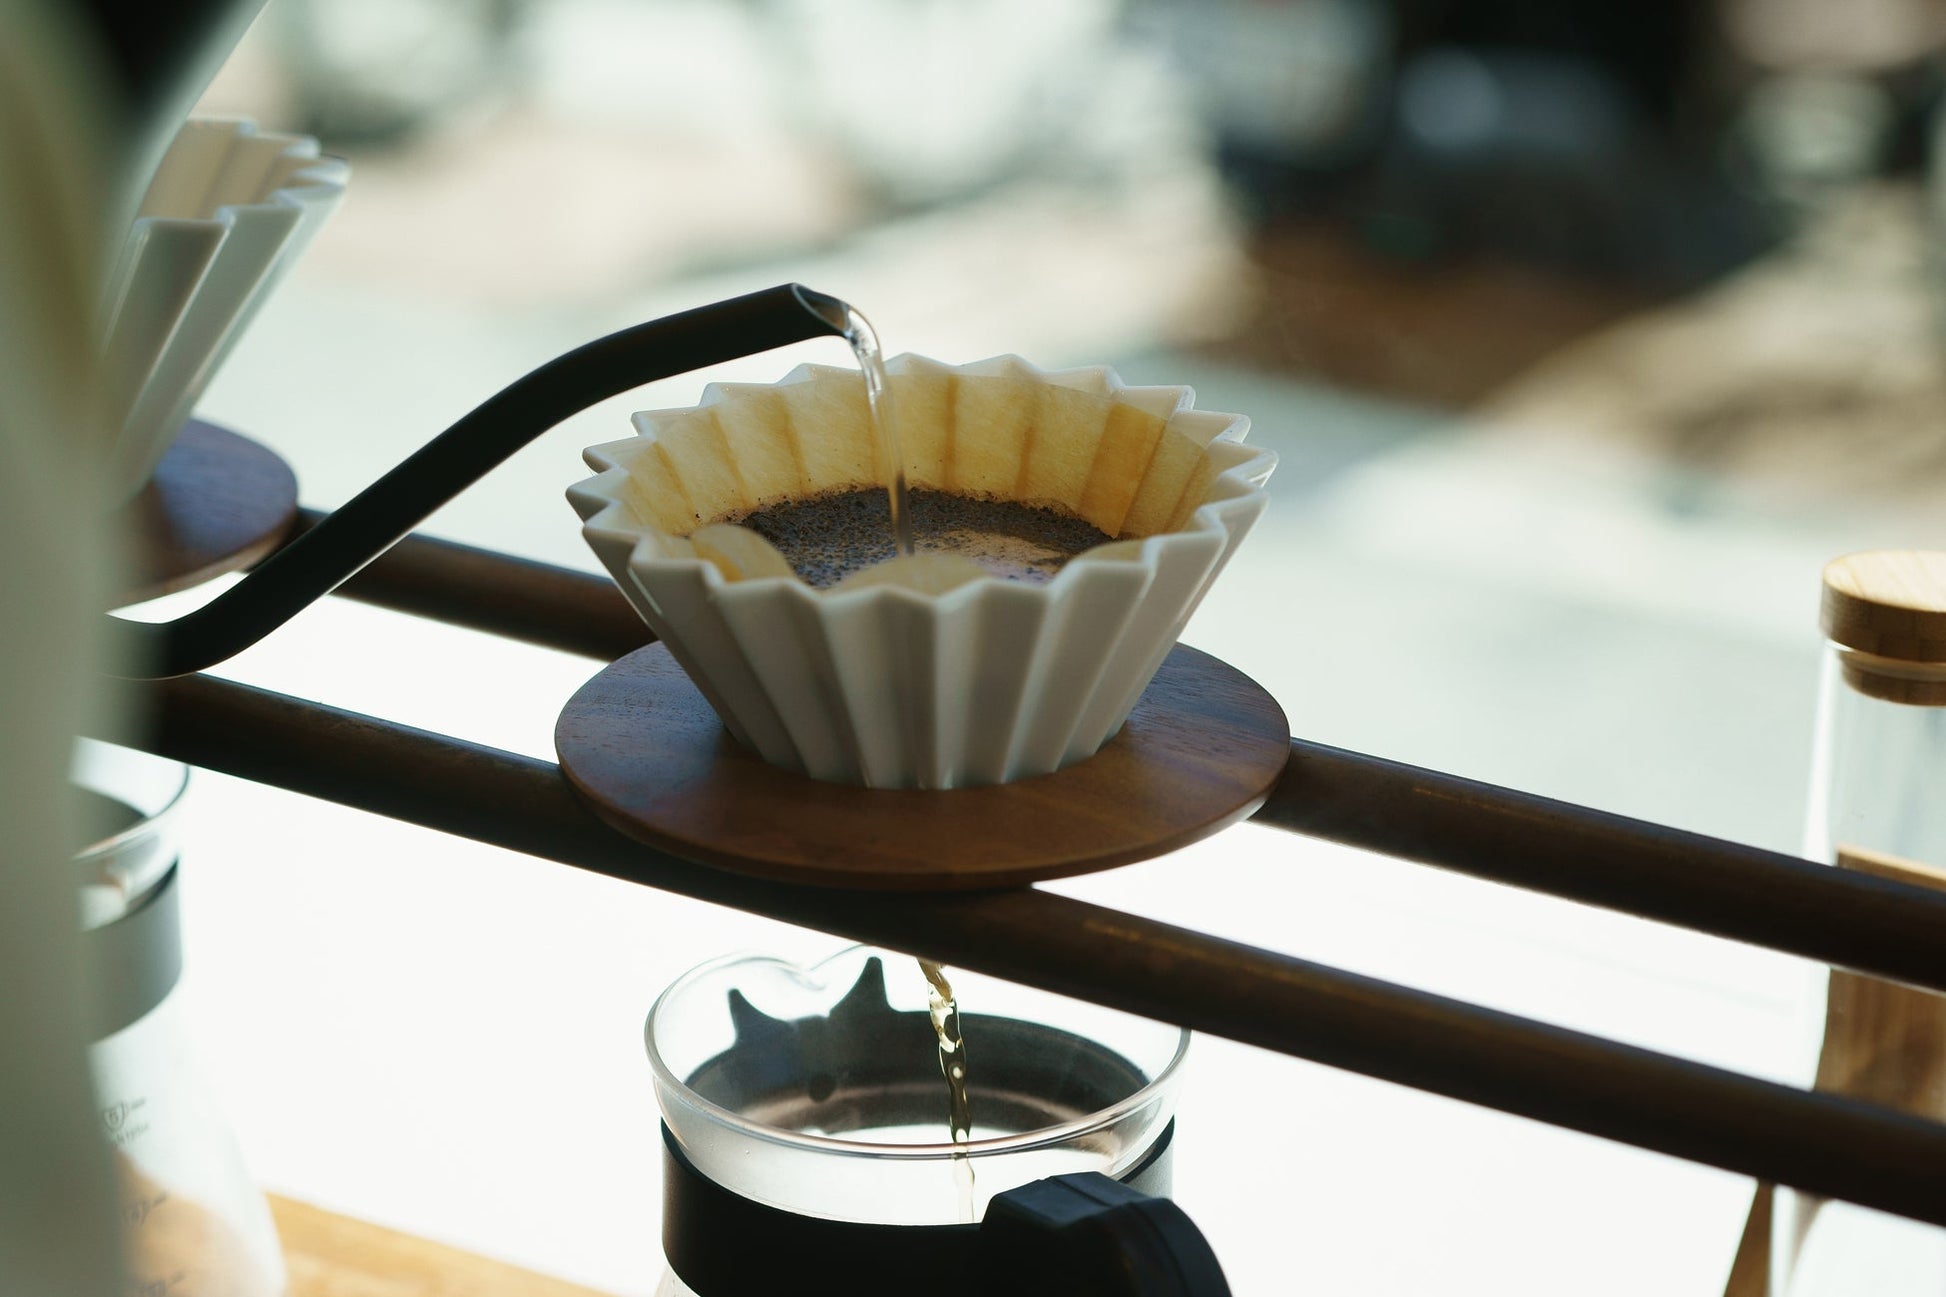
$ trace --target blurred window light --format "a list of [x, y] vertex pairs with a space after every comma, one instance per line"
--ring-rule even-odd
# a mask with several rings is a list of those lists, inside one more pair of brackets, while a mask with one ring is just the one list
[[1621, 147], [1631, 132], [1631, 111], [1616, 83], [1591, 64], [1576, 59], [1523, 52], [1434, 49], [1415, 58], [1401, 71], [1397, 107], [1404, 130], [1433, 151], [1468, 152], [1493, 148], [1532, 155], [1600, 155]]
[[1761, 184], [1786, 199], [1811, 197], [1834, 185], [1850, 184], [1876, 173], [1885, 155], [1895, 126], [1896, 110], [1888, 91], [1863, 77], [1813, 73], [1770, 76], [1751, 89], [1739, 127], [1756, 165]]
[[1131, 24], [1166, 48], [1187, 82], [1208, 125], [1226, 144], [1300, 163], [1326, 164], [1369, 142], [1381, 118], [1382, 91], [1394, 33], [1389, 6], [1357, 0], [1302, 0], [1278, 5], [1225, 0], [1217, 3], [1158, 0], [1132, 8]]
[[1946, 41], [1946, 7], [1934, 0], [1775, 0], [1725, 0], [1721, 7], [1721, 26], [1727, 43], [1747, 60], [1763, 68], [1874, 71], [1914, 64], [1938, 51]]
[[1403, 75], [1399, 95], [1399, 110], [1404, 127], [1433, 147], [1462, 148], [1481, 146], [1491, 140], [1500, 130], [1506, 111], [1499, 84], [1477, 55], [1459, 51], [1440, 51], [1416, 60]]

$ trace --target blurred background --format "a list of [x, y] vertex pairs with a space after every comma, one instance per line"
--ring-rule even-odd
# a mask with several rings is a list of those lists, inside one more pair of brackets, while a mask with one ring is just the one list
[[[200, 412], [281, 450], [314, 508], [334, 506], [518, 373], [614, 327], [790, 279], [859, 305], [890, 347], [959, 362], [1011, 351], [1047, 367], [1108, 362], [1130, 381], [1193, 385], [1199, 407], [1242, 412], [1281, 458], [1271, 509], [1186, 635], [1264, 682], [1301, 736], [1784, 850], [1796, 849], [1809, 767], [1821, 564], [1872, 545], [1946, 547], [1946, 330], [1937, 124], [1946, 6], [1929, 0], [1588, 0], [740, 0], [271, 0], [202, 106], [313, 134], [354, 164], [348, 197], [219, 375]], [[270, 1189], [615, 1293], [649, 1293], [658, 1277], [655, 1118], [638, 1028], [656, 991], [693, 963], [737, 948], [825, 949], [829, 940], [211, 776], [200, 776], [185, 889], [196, 1027], [257, 1174]], [[1210, 1235], [1238, 1293], [1720, 1293], [1750, 1189], [1735, 1178], [1209, 1039], [1194, 1060], [1179, 1142], [1178, 1196]], [[1391, 979], [1781, 1079], [1805, 1080], [1814, 1043], [1801, 968], [1784, 958], [1245, 827], [1182, 854], [1059, 889]], [[223, 668], [223, 674], [540, 756], [589, 663], [330, 601]], [[428, 532], [592, 569], [563, 496], [585, 446], [627, 435], [629, 409], [690, 404], [708, 379], [774, 380], [800, 360], [844, 363], [835, 341], [661, 383], [570, 420], [441, 513]]]

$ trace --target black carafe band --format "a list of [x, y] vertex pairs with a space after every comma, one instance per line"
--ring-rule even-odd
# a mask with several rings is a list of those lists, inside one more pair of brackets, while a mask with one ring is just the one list
[[139, 1021], [159, 1005], [179, 981], [182, 969], [180, 909], [177, 894], [177, 866], [171, 863], [166, 872], [128, 913], [82, 934], [91, 992], [90, 1039], [101, 1040]]
[[698, 1297], [777, 1297], [781, 1294], [848, 1294], [857, 1297], [977, 1297], [981, 1294], [1061, 1293], [1066, 1297], [1227, 1297], [1229, 1290], [1207, 1243], [1179, 1207], [1151, 1194], [1165, 1184], [1174, 1129], [1173, 1121], [1123, 1182], [1090, 1172], [1039, 1181], [996, 1198], [981, 1224], [893, 1225], [830, 1220], [788, 1212], [738, 1195], [696, 1170], [665, 1125], [663, 1244], [669, 1266]]

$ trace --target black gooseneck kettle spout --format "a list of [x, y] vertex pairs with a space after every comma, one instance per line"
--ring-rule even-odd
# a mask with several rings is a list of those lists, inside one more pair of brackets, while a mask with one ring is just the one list
[[786, 284], [623, 329], [551, 360], [498, 392], [212, 601], [170, 623], [144, 623], [108, 616], [116, 673], [132, 679], [162, 679], [207, 669], [253, 644], [377, 558], [443, 504], [541, 434], [588, 406], [648, 382], [820, 336], [847, 336], [851, 309], [840, 300], [795, 284]]

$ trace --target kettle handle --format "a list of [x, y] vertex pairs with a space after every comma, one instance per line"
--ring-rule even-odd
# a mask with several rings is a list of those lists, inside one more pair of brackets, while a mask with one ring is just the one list
[[1168, 1199], [1148, 1196], [1127, 1184], [1100, 1173], [1088, 1172], [1049, 1177], [993, 1198], [980, 1227], [980, 1249], [987, 1291], [996, 1292], [1056, 1291], [1073, 1297], [1230, 1297], [1229, 1285], [1206, 1239], [1182, 1209]]
[[641, 384], [819, 336], [845, 336], [850, 311], [840, 300], [792, 283], [626, 328], [557, 357], [505, 387], [212, 601], [169, 623], [143, 623], [109, 616], [107, 628], [115, 673], [134, 679], [160, 679], [203, 670], [247, 648], [376, 559], [443, 504], [545, 431], [589, 406]]

